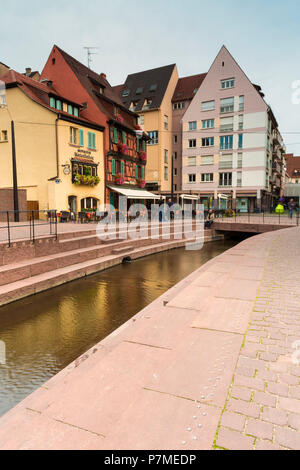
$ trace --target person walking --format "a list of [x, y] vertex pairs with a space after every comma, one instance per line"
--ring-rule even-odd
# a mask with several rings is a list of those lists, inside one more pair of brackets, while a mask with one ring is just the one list
[[205, 224], [205, 228], [207, 229], [211, 229], [212, 226], [214, 222], [215, 218], [215, 214], [213, 210], [211, 209], [210, 208]]
[[289, 216], [292, 220], [294, 214], [294, 210], [295, 212], [297, 208], [296, 201], [295, 203], [294, 199], [291, 199], [288, 204]]
[[159, 222], [161, 223], [166, 221], [165, 214], [165, 202], [162, 196], [159, 201]]

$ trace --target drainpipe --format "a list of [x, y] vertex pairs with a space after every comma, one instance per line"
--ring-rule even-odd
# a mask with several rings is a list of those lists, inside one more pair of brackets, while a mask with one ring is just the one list
[[57, 118], [56, 117], [55, 125], [56, 143], [56, 157], [57, 175], [57, 179], [59, 176], [59, 152], [58, 135], [58, 128], [59, 114]]
[[12, 157], [13, 179], [13, 188], [14, 210], [14, 220], [15, 222], [19, 222], [19, 209], [18, 192], [17, 171], [16, 152], [15, 137], [15, 133], [14, 122], [12, 119], [11, 123], [11, 127], [12, 149]]

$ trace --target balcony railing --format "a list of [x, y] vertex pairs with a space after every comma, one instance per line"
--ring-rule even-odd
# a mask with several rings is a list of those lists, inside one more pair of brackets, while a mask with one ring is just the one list
[[229, 105], [225, 106], [221, 106], [220, 113], [222, 114], [234, 112], [234, 105]]

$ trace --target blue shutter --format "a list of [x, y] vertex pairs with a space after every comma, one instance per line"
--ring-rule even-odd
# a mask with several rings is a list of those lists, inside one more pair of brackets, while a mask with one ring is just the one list
[[84, 145], [84, 132], [81, 128], [80, 130], [80, 146], [83, 147]]
[[56, 103], [54, 98], [52, 97], [50, 97], [50, 105], [53, 109], [54, 108], [56, 107]]
[[112, 161], [112, 176], [115, 176], [116, 174], [116, 163], [114, 159]]

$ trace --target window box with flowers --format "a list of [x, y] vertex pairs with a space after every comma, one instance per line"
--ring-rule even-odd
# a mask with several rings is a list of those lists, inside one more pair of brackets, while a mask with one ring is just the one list
[[119, 174], [115, 176], [115, 182], [118, 186], [122, 186], [124, 185], [126, 181], [124, 176], [120, 173]]
[[122, 124], [124, 123], [124, 119], [119, 113], [116, 117], [116, 120]]
[[139, 159], [143, 162], [147, 162], [147, 156], [146, 152], [142, 151], [137, 155], [139, 155]]
[[127, 155], [129, 150], [129, 146], [125, 144], [121, 143], [119, 143], [118, 146], [118, 151], [124, 155]]
[[74, 178], [74, 184], [78, 186], [83, 185], [95, 187], [96, 186], [100, 183], [100, 179], [98, 176], [84, 175], [76, 174]]
[[145, 189], [146, 185], [146, 181], [143, 179], [138, 179], [137, 183], [138, 183], [139, 188], [144, 189]]

